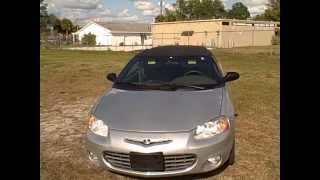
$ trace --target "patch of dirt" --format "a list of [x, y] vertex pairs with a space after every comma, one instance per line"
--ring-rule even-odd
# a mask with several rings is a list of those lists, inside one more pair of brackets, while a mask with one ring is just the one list
[[[42, 110], [40, 114], [40, 124], [41, 136], [40, 140], [41, 144], [41, 168], [43, 169], [42, 178], [47, 179], [78, 179], [75, 177], [80, 174], [71, 171], [81, 171], [84, 173], [92, 169], [99, 170], [99, 168], [93, 166], [86, 158], [87, 156], [84, 144], [84, 136], [86, 129], [86, 121], [89, 112], [96, 99], [92, 98], [88, 98], [86, 99], [80, 99], [69, 104], [65, 104], [63, 100], [57, 100], [58, 103], [48, 108], [42, 107]], [[60, 176], [63, 171], [69, 171], [69, 173], [64, 172], [62, 177]]]

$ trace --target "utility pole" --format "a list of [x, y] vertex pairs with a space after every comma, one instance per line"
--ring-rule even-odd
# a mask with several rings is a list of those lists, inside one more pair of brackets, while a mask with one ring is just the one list
[[163, 13], [162, 8], [163, 10], [163, 0], [160, 0], [160, 13], [161, 17]]

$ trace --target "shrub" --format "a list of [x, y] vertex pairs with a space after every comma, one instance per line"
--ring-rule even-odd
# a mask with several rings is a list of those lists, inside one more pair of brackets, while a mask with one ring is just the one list
[[90, 34], [85, 34], [82, 38], [81, 43], [82, 41], [82, 44], [93, 46], [96, 45], [96, 35], [89, 33]]
[[280, 37], [275, 35], [272, 37], [272, 45], [279, 45], [280, 43]]
[[280, 43], [280, 29], [277, 29], [274, 36], [273, 35], [271, 42], [272, 40], [272, 45], [279, 45]]

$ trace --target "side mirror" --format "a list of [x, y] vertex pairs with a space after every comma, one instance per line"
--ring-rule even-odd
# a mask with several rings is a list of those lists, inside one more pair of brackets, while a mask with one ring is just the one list
[[225, 75], [224, 80], [225, 82], [232, 81], [239, 79], [240, 76], [239, 73], [235, 72], [229, 72]]
[[106, 78], [111, 81], [113, 82], [117, 79], [117, 75], [114, 73], [109, 73]]

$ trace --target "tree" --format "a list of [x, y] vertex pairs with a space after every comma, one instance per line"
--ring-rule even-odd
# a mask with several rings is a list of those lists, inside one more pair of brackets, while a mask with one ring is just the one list
[[68, 34], [72, 32], [73, 26], [72, 22], [70, 22], [72, 21], [66, 18], [65, 18], [63, 19], [62, 20], [60, 24], [61, 28], [61, 30], [63, 33], [64, 34], [68, 36]]
[[53, 26], [55, 31], [59, 32], [57, 33], [62, 33], [61, 25], [61, 21], [58, 17], [55, 21]]
[[167, 9], [165, 9], [164, 15], [158, 15], [155, 19], [156, 22], [168, 22], [177, 21], [178, 17], [179, 17], [176, 12], [177, 11], [171, 11]]
[[258, 20], [275, 21], [280, 21], [280, 0], [269, 0], [269, 3], [267, 4], [267, 8], [263, 14], [258, 15], [254, 17], [254, 20]]
[[247, 7], [242, 3], [241, 2], [237, 2], [232, 5], [232, 9], [228, 12], [228, 16], [229, 18], [238, 19], [244, 20], [250, 17], [250, 14]]
[[40, 17], [48, 16], [47, 15], [47, 5], [48, 4], [44, 3], [44, 0], [40, 0]]
[[187, 19], [191, 18], [187, 16], [190, 14], [190, 10], [187, 7], [187, 5], [185, 1], [183, 0], [177, 0], [177, 9], [176, 11], [178, 16], [182, 17], [182, 19]]
[[45, 32], [47, 29], [47, 4], [45, 4], [43, 0], [40, 0], [40, 32]]
[[265, 18], [264, 14], [259, 14], [255, 16], [254, 15], [253, 20], [261, 21], [266, 20], [266, 16]]
[[55, 15], [51, 14], [48, 16], [48, 18], [47, 23], [52, 26], [54, 26], [57, 19], [58, 19]]
[[214, 12], [213, 14], [215, 18], [223, 18], [225, 17], [227, 12], [226, 11], [224, 6], [221, 0], [214, 0], [212, 6]]
[[189, 0], [187, 6], [190, 10], [190, 15], [189, 15], [191, 19], [200, 19], [201, 12], [202, 12], [201, 6], [202, 2], [201, 4], [200, 0]]
[[159, 15], [155, 18], [155, 22], [164, 22], [165, 18], [164, 15]]
[[267, 5], [267, 9], [265, 11], [264, 15], [267, 20], [278, 21], [280, 21], [280, 0], [269, 0], [269, 3]]
[[82, 44], [89, 45], [91, 46], [96, 45], [96, 35], [89, 33], [90, 34], [86, 34], [82, 37], [81, 42]]
[[177, 19], [176, 16], [177, 18], [175, 11], [171, 11], [167, 9], [165, 9], [165, 15], [164, 19], [166, 22], [170, 22], [178, 20]]
[[216, 18], [222, 18], [226, 16], [226, 11], [224, 6], [221, 0], [177, 0], [177, 10], [173, 11], [166, 10], [163, 16], [160, 15], [155, 18], [156, 22], [168, 21], [187, 20], [207, 19]]
[[72, 32], [75, 32], [79, 30], [80, 29], [79, 25], [74, 25], [72, 29]]

